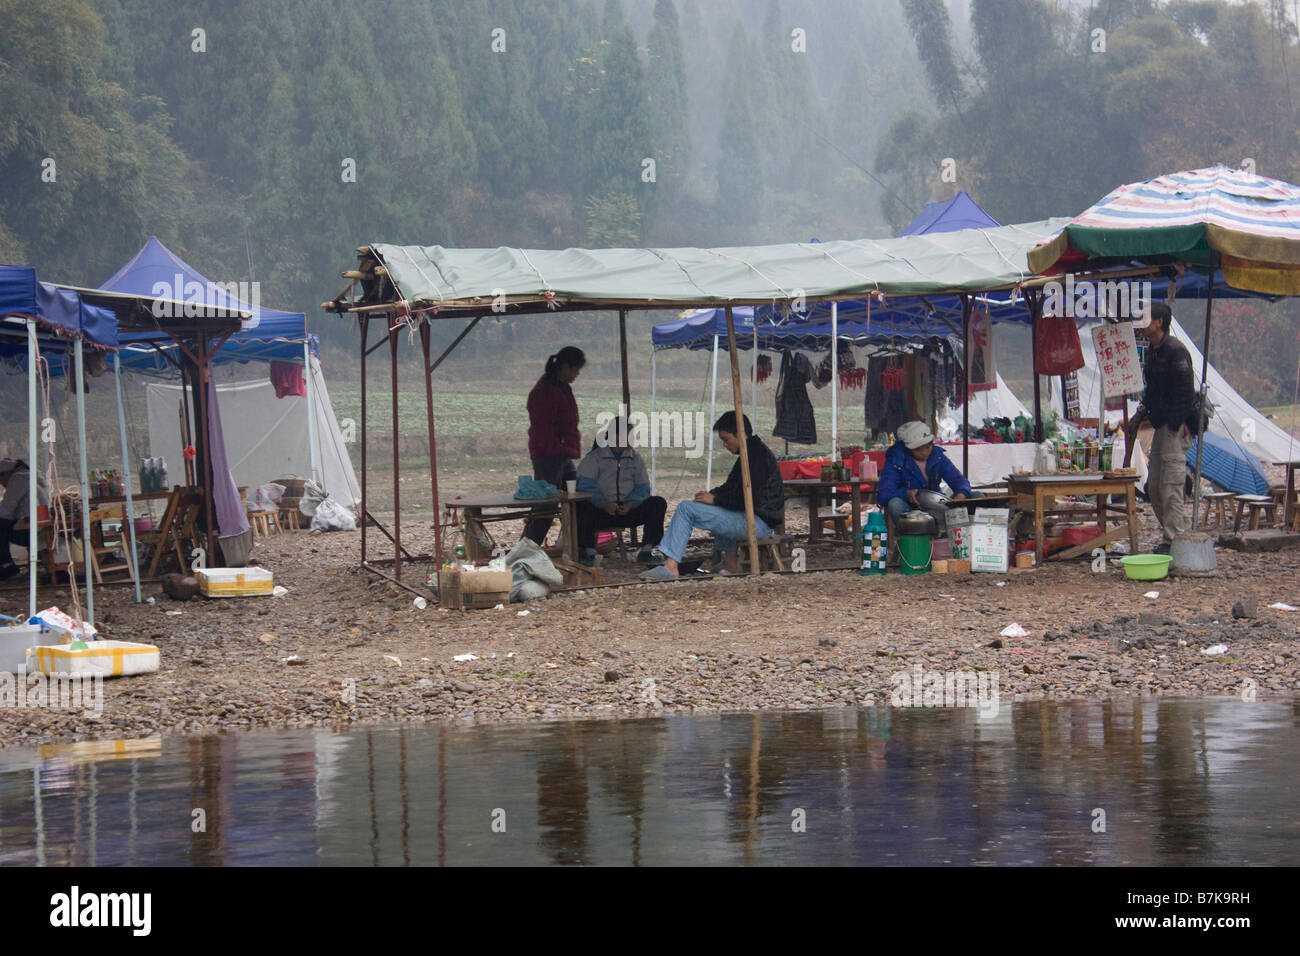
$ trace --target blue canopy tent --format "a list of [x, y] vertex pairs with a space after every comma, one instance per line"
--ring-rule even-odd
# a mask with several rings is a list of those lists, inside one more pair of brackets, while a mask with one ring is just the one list
[[[311, 355], [320, 356], [319, 338], [306, 332], [305, 314], [273, 309], [260, 305], [255, 285], [247, 283], [215, 284], [168, 248], [154, 235], [121, 269], [100, 286], [100, 290], [189, 304], [190, 308], [247, 313], [251, 316], [208, 357], [212, 366], [235, 362], [286, 362], [303, 365], [306, 394], [308, 436], [313, 480], [319, 482], [321, 477], [316, 437], [317, 428], [312, 393]], [[122, 332], [122, 365], [129, 370], [145, 374], [170, 375], [179, 367], [179, 346], [166, 332], [137, 329]]]
[[[70, 352], [78, 382], [85, 382], [84, 344], [89, 343], [92, 348], [112, 351], [116, 371], [119, 340], [117, 316], [111, 309], [91, 305], [73, 290], [39, 282], [33, 267], [0, 265], [0, 316], [4, 323], [0, 332], [0, 361], [12, 368], [25, 369], [28, 379], [28, 564], [29, 616], [36, 614], [36, 574], [38, 546], [37, 378], [42, 353], [60, 357], [64, 367]], [[76, 388], [76, 399], [79, 446], [80, 495], [83, 502], [90, 501], [86, 447], [84, 387]], [[82, 508], [83, 563], [87, 597], [86, 619], [91, 625], [94, 620], [94, 583], [90, 555], [90, 510]], [[123, 475], [129, 476], [119, 377], [116, 375]], [[131, 555], [135, 555], [134, 525], [130, 522], [123, 522], [131, 538]], [[133, 567], [136, 601], [140, 601], [139, 576]], [[125, 487], [128, 513], [132, 505], [129, 478]]]

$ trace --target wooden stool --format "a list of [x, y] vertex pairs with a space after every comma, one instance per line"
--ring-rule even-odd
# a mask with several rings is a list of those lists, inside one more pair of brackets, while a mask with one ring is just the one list
[[1234, 533], [1239, 532], [1243, 517], [1249, 508], [1248, 530], [1257, 530], [1262, 513], [1271, 524], [1276, 524], [1276, 505], [1271, 496], [1267, 495], [1236, 495], [1237, 507], [1234, 524]]
[[639, 543], [637, 529], [635, 526], [630, 528], [616, 528], [610, 529], [615, 532], [618, 543], [619, 554], [621, 558], [626, 558], [629, 546], [624, 536], [624, 531], [628, 532], [628, 536], [630, 539], [630, 548], [633, 552], [639, 549]]
[[270, 535], [272, 527], [276, 533], [280, 533], [281, 529], [278, 519], [278, 514], [275, 510], [252, 511], [249, 516], [253, 523], [254, 537], [265, 537]]
[[279, 524], [281, 530], [301, 530], [300, 511], [296, 508], [280, 509], [279, 516]]
[[1209, 527], [1209, 520], [1212, 512], [1215, 516], [1215, 528], [1225, 528], [1228, 520], [1226, 509], [1228, 502], [1235, 498], [1235, 494], [1231, 492], [1221, 492], [1203, 495], [1202, 501], [1205, 505], [1205, 511], [1202, 517], [1202, 527]]
[[818, 512], [818, 520], [823, 524], [831, 523], [834, 529], [835, 537], [840, 540], [849, 540], [849, 515], [841, 513], [833, 508], [821, 508]]
[[785, 569], [781, 554], [781, 549], [783, 542], [780, 537], [762, 538], [756, 541], [759, 555], [759, 566], [755, 568], [752, 561], [749, 561], [749, 543], [747, 539], [743, 539], [737, 542], [737, 553], [740, 570], [744, 572], [747, 560], [749, 562], [751, 571], [757, 571], [762, 570], [763, 556], [767, 555], [775, 565], [777, 570], [784, 571]]

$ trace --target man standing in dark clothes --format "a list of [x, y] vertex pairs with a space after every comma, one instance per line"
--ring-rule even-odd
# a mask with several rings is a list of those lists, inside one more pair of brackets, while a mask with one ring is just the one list
[[1155, 431], [1149, 454], [1148, 496], [1163, 532], [1164, 542], [1154, 550], [1158, 553], [1167, 553], [1174, 538], [1190, 529], [1190, 520], [1185, 509], [1184, 488], [1186, 473], [1186, 456], [1194, 438], [1196, 391], [1193, 363], [1186, 347], [1169, 333], [1173, 314], [1166, 303], [1153, 303], [1142, 320], [1135, 322], [1135, 327], [1144, 331], [1151, 344], [1144, 367], [1145, 392], [1142, 404], [1130, 422], [1127, 437], [1132, 442], [1142, 421], [1149, 420]]
[[[724, 484], [708, 492], [697, 492], [693, 501], [682, 502], [677, 508], [659, 549], [666, 563], [641, 574], [642, 579], [657, 581], [675, 580], [693, 528], [699, 528], [713, 532], [727, 572], [736, 573], [739, 569], [737, 543], [749, 535], [744, 502], [741, 463], [738, 459]], [[784, 485], [775, 456], [753, 432], [749, 419], [744, 415], [743, 424], [749, 463], [755, 520], [756, 539], [770, 538], [784, 517]], [[713, 429], [729, 452], [739, 455], [741, 445], [734, 410], [720, 416]]]

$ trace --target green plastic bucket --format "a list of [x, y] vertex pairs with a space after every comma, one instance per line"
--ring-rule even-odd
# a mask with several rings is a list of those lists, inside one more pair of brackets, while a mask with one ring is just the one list
[[932, 538], [927, 535], [903, 535], [899, 537], [900, 569], [902, 574], [922, 574], [930, 572], [932, 556]]

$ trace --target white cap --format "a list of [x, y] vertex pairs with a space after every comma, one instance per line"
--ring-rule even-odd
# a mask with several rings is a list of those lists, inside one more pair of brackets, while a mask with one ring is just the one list
[[914, 450], [934, 442], [935, 437], [926, 424], [920, 421], [909, 421], [899, 427], [896, 434], [899, 440], [910, 450]]

